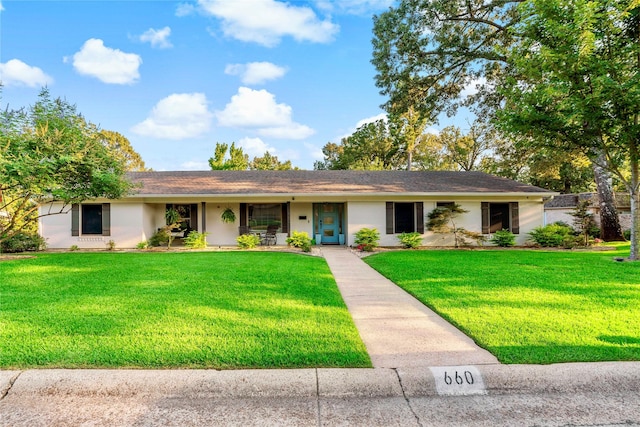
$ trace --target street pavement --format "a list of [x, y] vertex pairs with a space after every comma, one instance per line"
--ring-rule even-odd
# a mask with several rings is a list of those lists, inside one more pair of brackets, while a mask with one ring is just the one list
[[61, 369], [0, 371], [0, 426], [631, 426], [640, 427], [640, 362], [575, 363], [548, 365], [503, 365], [466, 336], [371, 269], [347, 248], [321, 248], [372, 359], [374, 369], [294, 369], [272, 370], [67, 370]]

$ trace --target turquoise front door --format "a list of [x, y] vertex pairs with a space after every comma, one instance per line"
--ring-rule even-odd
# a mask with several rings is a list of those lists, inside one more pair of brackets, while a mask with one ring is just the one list
[[321, 235], [321, 244], [339, 244], [339, 238], [341, 221], [339, 205], [337, 204], [326, 203], [316, 205], [317, 213], [315, 217], [318, 227], [319, 234]]

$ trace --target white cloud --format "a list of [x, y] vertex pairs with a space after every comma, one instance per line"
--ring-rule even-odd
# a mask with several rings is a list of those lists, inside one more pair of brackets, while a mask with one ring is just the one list
[[187, 161], [182, 163], [181, 163], [179, 167], [179, 170], [191, 170], [195, 171], [210, 170], [210, 166], [209, 166], [208, 162], [200, 161]]
[[313, 160], [323, 160], [324, 158], [324, 153], [322, 152], [322, 148], [306, 142], [302, 145], [307, 149], [309, 157]]
[[215, 112], [220, 126], [255, 129], [259, 135], [287, 139], [303, 139], [315, 133], [315, 131], [307, 126], [296, 123], [292, 120], [292, 109], [289, 105], [276, 103], [275, 96], [265, 90], [255, 90], [245, 87], [240, 87], [237, 94], [232, 97], [230, 102], [226, 105], [224, 110]]
[[168, 39], [171, 33], [170, 27], [166, 26], [163, 28], [158, 30], [151, 28], [138, 37], [141, 42], [149, 42], [153, 48], [157, 48], [164, 49], [174, 47]]
[[395, 0], [343, 0], [339, 1], [331, 0], [316, 0], [316, 6], [320, 9], [332, 13], [336, 12], [341, 13], [360, 15], [369, 15], [376, 12], [383, 11], [394, 5]]
[[354, 132], [360, 127], [366, 124], [376, 122], [380, 120], [384, 120], [385, 122], [389, 119], [388, 118], [386, 113], [380, 113], [378, 115], [366, 118], [359, 121], [357, 123], [354, 129], [353, 130]]
[[164, 139], [180, 140], [197, 137], [209, 131], [213, 115], [208, 109], [208, 102], [204, 93], [186, 93], [184, 94], [173, 94], [159, 101], [154, 107], [149, 117], [131, 129], [136, 134]]
[[[95, 77], [105, 83], [114, 84], [131, 84], [137, 81], [140, 77], [138, 69], [142, 62], [141, 57], [136, 54], [123, 52], [117, 49], [113, 49], [105, 46], [102, 40], [93, 38], [86, 41], [79, 51], [73, 55], [73, 65], [77, 72], [83, 75]], [[66, 63], [69, 58], [65, 58]]]
[[12, 59], [4, 63], [0, 63], [0, 84], [8, 86], [21, 86], [34, 87], [45, 86], [53, 83], [53, 78], [45, 73], [39, 67], [31, 66], [17, 59]]
[[250, 138], [246, 137], [248, 138], [243, 138], [238, 141], [238, 145], [242, 148], [245, 153], [249, 155], [250, 158], [256, 157], [263, 157], [264, 153], [268, 151], [272, 154], [276, 154], [276, 149], [268, 145], [263, 141], [259, 138]]
[[181, 17], [190, 15], [194, 13], [195, 13], [196, 9], [194, 5], [190, 3], [182, 3], [177, 6], [175, 14], [177, 17]]
[[4, 11], [5, 10], [3, 6], [1, 0], [0, 2], [0, 11]]
[[480, 78], [472, 80], [464, 87], [459, 96], [461, 99], [465, 99], [466, 97], [474, 95], [478, 93], [480, 87], [486, 84], [487, 82], [486, 78], [480, 76]]
[[341, 136], [338, 137], [337, 140], [340, 141], [344, 138], [348, 137], [355, 133], [357, 129], [364, 125], [369, 123], [373, 123], [379, 120], [383, 120], [387, 123], [388, 117], [386, 113], [380, 113], [380, 114], [359, 120], [354, 127]]
[[429, 126], [425, 131], [425, 133], [429, 133], [437, 136], [440, 135], [440, 130], [432, 126]]
[[198, 2], [203, 11], [222, 20], [222, 29], [225, 35], [246, 42], [254, 42], [269, 47], [277, 45], [284, 36], [292, 36], [295, 40], [322, 43], [331, 42], [340, 27], [329, 20], [320, 20], [311, 8], [273, 0], [233, 1], [227, 0], [199, 0]]
[[280, 78], [286, 74], [287, 69], [268, 62], [250, 62], [252, 63], [240, 64], [230, 64], [225, 67], [225, 73], [231, 75], [239, 75], [243, 84], [252, 85], [257, 84], [261, 84], [269, 80], [272, 80]]

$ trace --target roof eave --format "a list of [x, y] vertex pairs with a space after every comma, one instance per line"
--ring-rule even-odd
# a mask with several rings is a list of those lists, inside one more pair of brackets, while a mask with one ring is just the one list
[[179, 198], [268, 198], [311, 197], [332, 197], [353, 198], [376, 197], [455, 197], [536, 197], [549, 198], [559, 194], [554, 192], [412, 192], [408, 193], [388, 192], [359, 192], [355, 193], [341, 192], [330, 192], [296, 193], [289, 192], [285, 193], [197, 193], [191, 194], [185, 193], [163, 194], [136, 194], [125, 197], [128, 199], [146, 199]]

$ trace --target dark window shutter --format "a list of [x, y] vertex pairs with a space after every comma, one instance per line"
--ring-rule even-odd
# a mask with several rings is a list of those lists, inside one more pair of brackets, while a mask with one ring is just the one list
[[282, 203], [282, 233], [289, 233], [289, 202], [285, 203]]
[[394, 203], [392, 202], [386, 202], [386, 234], [394, 234], [394, 226], [393, 228], [394, 220]]
[[247, 226], [247, 204], [245, 203], [240, 203], [240, 226]]
[[511, 232], [514, 234], [518, 234], [520, 233], [519, 224], [519, 206], [518, 202], [511, 202], [510, 204], [509, 202], [510, 210], [510, 216]]
[[481, 212], [482, 230], [482, 234], [489, 234], [490, 232], [490, 212], [489, 203], [487, 202], [481, 202]]
[[110, 204], [108, 203], [103, 203], [102, 206], [102, 235], [105, 236], [109, 236], [111, 235], [110, 228]]
[[71, 235], [74, 236], [79, 236], [79, 204], [73, 204], [71, 210]]
[[423, 202], [417, 202], [415, 203], [416, 213], [416, 231], [421, 234], [424, 234], [425, 230], [424, 221], [424, 209]]

